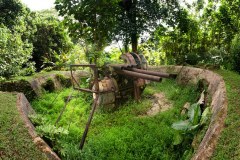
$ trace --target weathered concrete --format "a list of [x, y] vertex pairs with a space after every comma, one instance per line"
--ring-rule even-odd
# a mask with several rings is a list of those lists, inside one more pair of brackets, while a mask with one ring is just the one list
[[206, 80], [208, 84], [208, 90], [207, 90], [211, 99], [211, 111], [212, 115], [210, 123], [208, 129], [197, 150], [192, 158], [192, 160], [201, 160], [210, 159], [216, 146], [217, 142], [217, 141], [224, 126], [224, 121], [226, 117], [227, 113], [227, 102], [226, 89], [224, 81], [222, 77], [217, 74], [213, 72], [208, 70], [190, 67], [176, 66], [163, 66], [159, 67], [150, 67], [149, 70], [152, 70], [161, 72], [178, 73], [177, 81], [180, 83], [187, 84], [191, 83], [195, 84], [200, 80]]
[[[55, 152], [52, 151], [52, 150], [43, 139], [38, 136], [35, 130], [35, 128], [31, 122], [28, 117], [30, 114], [34, 114], [35, 113], [28, 101], [24, 94], [22, 93], [18, 93], [17, 96], [17, 107], [22, 118], [31, 137], [32, 137], [33, 141], [37, 146], [49, 159], [54, 160], [60, 160], [60, 159]], [[34, 157], [29, 157], [32, 158]]]
[[[0, 91], [11, 92], [19, 92], [24, 93], [28, 100], [30, 101], [42, 95], [44, 92], [43, 84], [47, 82], [50, 78], [52, 80], [54, 87], [53, 85], [54, 90], [58, 90], [66, 86], [64, 86], [59, 78], [60, 75], [63, 76], [64, 80], [69, 82], [71, 85], [71, 78], [70, 71], [57, 71], [59, 72], [47, 73], [43, 75], [33, 76], [33, 77], [28, 79], [28, 80], [23, 79], [21, 80], [17, 80], [2, 82], [0, 84]], [[74, 78], [75, 76], [76, 80], [79, 80], [80, 77], [89, 75], [87, 74], [89, 73], [82, 71], [75, 71], [74, 74]]]
[[[31, 80], [29, 80], [29, 82], [36, 95], [39, 96], [43, 93], [43, 89], [42, 85], [47, 82], [48, 79], [51, 79], [53, 81], [55, 90], [58, 90], [62, 88], [63, 86], [57, 77], [57, 75], [61, 75], [69, 79], [70, 82], [71, 80], [71, 76], [70, 71], [60, 71], [58, 72], [49, 74], [43, 75], [45, 76], [40, 76]], [[88, 75], [87, 72], [79, 71], [75, 71], [74, 74], [74, 78], [75, 76], [76, 80], [80, 80], [78, 79], [83, 76], [87, 76]]]

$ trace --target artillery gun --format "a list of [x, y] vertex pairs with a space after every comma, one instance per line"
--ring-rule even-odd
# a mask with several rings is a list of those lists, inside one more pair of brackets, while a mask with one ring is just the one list
[[[98, 105], [99, 106], [115, 106], [117, 103], [130, 96], [134, 97], [134, 99], [138, 101], [141, 97], [141, 95], [146, 86], [150, 81], [154, 81], [159, 82], [164, 78], [176, 78], [177, 74], [159, 73], [161, 72], [149, 71], [147, 69], [147, 65], [145, 57], [143, 55], [139, 55], [131, 52], [132, 53], [126, 53], [121, 55], [121, 59], [124, 60], [124, 64], [109, 64], [104, 66], [100, 72], [95, 64], [81, 65], [71, 65], [70, 68], [71, 72], [71, 76], [73, 83], [73, 88], [80, 91], [92, 93], [94, 101], [92, 105], [92, 109], [84, 132], [80, 144], [80, 149], [82, 149], [93, 117], [93, 115]], [[93, 72], [93, 80], [88, 84], [90, 84], [88, 88], [82, 88], [78, 81], [73, 77], [73, 71], [75, 67], [90, 67]], [[102, 79], [99, 78], [99, 73], [101, 72]]]

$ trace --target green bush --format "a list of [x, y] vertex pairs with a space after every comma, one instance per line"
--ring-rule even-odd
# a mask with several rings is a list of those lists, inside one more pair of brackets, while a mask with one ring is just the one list
[[199, 56], [195, 53], [190, 53], [186, 55], [186, 60], [185, 60], [187, 64], [194, 65], [196, 65], [199, 61]]
[[2, 26], [4, 25], [0, 26], [0, 72], [0, 76], [8, 78], [11, 76], [15, 75], [19, 75], [23, 69], [24, 68], [28, 68], [29, 65], [27, 65], [28, 62], [31, 57], [32, 47], [32, 45], [27, 42], [23, 42], [19, 33], [13, 33], [8, 29], [4, 26]]
[[44, 124], [46, 125], [41, 125], [36, 127], [36, 130], [38, 134], [42, 137], [44, 136], [45, 137], [51, 140], [51, 141], [55, 140], [58, 136], [62, 135], [66, 135], [68, 134], [68, 130], [65, 129], [61, 127], [57, 127], [53, 125], [49, 124]]
[[44, 125], [46, 122], [46, 118], [41, 114], [32, 114], [28, 116], [32, 123], [36, 126]]
[[61, 68], [66, 62], [68, 58], [64, 55], [70, 52], [73, 47], [73, 45], [69, 36], [68, 35], [67, 31], [63, 25], [58, 19], [49, 17], [49, 19], [44, 19], [36, 23], [36, 26], [37, 30], [33, 35], [34, 37], [32, 41], [34, 47], [33, 52], [33, 60], [36, 64], [35, 65], [38, 71], [42, 70], [43, 68], [50, 67], [56, 67]]
[[233, 69], [234, 70], [240, 73], [240, 62], [239, 64], [240, 60], [240, 33], [236, 35], [233, 40], [231, 44], [231, 57], [232, 61]]

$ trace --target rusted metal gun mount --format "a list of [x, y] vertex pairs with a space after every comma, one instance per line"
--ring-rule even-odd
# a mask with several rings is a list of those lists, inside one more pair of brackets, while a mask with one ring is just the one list
[[[92, 105], [92, 109], [86, 125], [86, 127], [82, 136], [79, 148], [82, 149], [84, 145], [87, 134], [95, 111], [97, 106], [101, 105], [106, 106], [114, 106], [118, 101], [122, 101], [123, 98], [129, 97], [129, 95], [134, 96], [135, 100], [139, 100], [142, 93], [145, 88], [148, 81], [155, 81], [160, 82], [164, 78], [176, 78], [176, 74], [161, 73], [147, 70], [147, 65], [146, 60], [143, 55], [139, 55], [134, 53], [127, 53], [120, 56], [124, 60], [125, 64], [110, 64], [103, 67], [102, 72], [104, 78], [100, 79], [99, 71], [95, 64], [83, 65], [72, 65], [70, 66], [73, 88], [80, 91], [92, 93], [94, 101]], [[82, 88], [78, 81], [74, 78], [73, 73], [73, 67], [90, 67], [93, 72], [93, 78], [90, 83], [89, 88]]]
[[176, 75], [165, 73], [161, 73], [152, 71], [148, 71], [147, 68], [146, 60], [143, 55], [139, 55], [135, 53], [127, 53], [121, 55], [121, 59], [123, 59], [125, 63], [123, 64], [109, 64], [102, 67], [101, 75], [102, 79], [99, 78], [99, 69], [94, 64], [86, 65], [71, 65], [71, 74], [73, 67], [90, 67], [93, 71], [93, 79], [91, 84], [89, 88], [81, 88], [77, 81], [76, 81], [72, 75], [72, 78], [76, 85], [78, 86], [73, 88], [81, 91], [94, 93], [93, 94], [94, 99], [96, 99], [96, 94], [99, 94], [97, 105], [114, 105], [118, 102], [127, 97], [132, 96], [135, 100], [139, 100], [144, 89], [145, 89], [146, 85], [149, 81], [153, 81], [160, 82], [164, 78], [175, 78]]

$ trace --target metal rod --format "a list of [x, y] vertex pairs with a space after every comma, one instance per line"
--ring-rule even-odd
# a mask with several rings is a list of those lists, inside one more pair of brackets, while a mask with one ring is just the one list
[[74, 87], [75, 90], [77, 90], [90, 93], [96, 93], [98, 92], [93, 90], [82, 88], [80, 88]]
[[99, 96], [97, 93], [96, 99], [94, 101], [90, 115], [88, 119], [88, 122], [87, 123], [82, 137], [79, 148], [81, 149], [79, 150], [82, 150], [87, 136], [90, 125], [95, 111], [96, 110], [97, 102]]
[[141, 73], [133, 72], [134, 71], [122, 70], [117, 70], [115, 71], [119, 74], [125, 75], [131, 77], [146, 79], [148, 80], [160, 82], [161, 81], [161, 77], [150, 75], [145, 74]]
[[90, 93], [97, 93], [102, 94], [106, 93], [115, 92], [111, 90], [107, 91], [98, 91], [98, 92], [94, 90], [87, 89], [83, 88], [80, 88], [74, 87], [75, 90], [77, 90]]
[[140, 73], [151, 75], [158, 76], [164, 78], [170, 78], [170, 74], [166, 73], [162, 73], [154, 71], [142, 70], [143, 69], [130, 68], [129, 70]]
[[64, 111], [65, 111], [66, 108], [68, 103], [70, 100], [72, 96], [73, 92], [73, 90], [68, 97], [67, 101], [66, 101], [64, 106], [61, 111], [60, 114], [57, 119], [55, 123], [55, 127], [61, 119], [62, 116]]
[[92, 68], [94, 72], [94, 78], [95, 90], [97, 91], [96, 96], [96, 100], [95, 98], [94, 102], [92, 106], [92, 109], [90, 115], [88, 119], [88, 121], [86, 125], [85, 130], [82, 137], [79, 148], [81, 149], [79, 150], [82, 150], [87, 136], [88, 132], [93, 116], [96, 109], [97, 103], [99, 96], [99, 87], [98, 76], [98, 72], [96, 68], [94, 67], [96, 66], [92, 67]]

